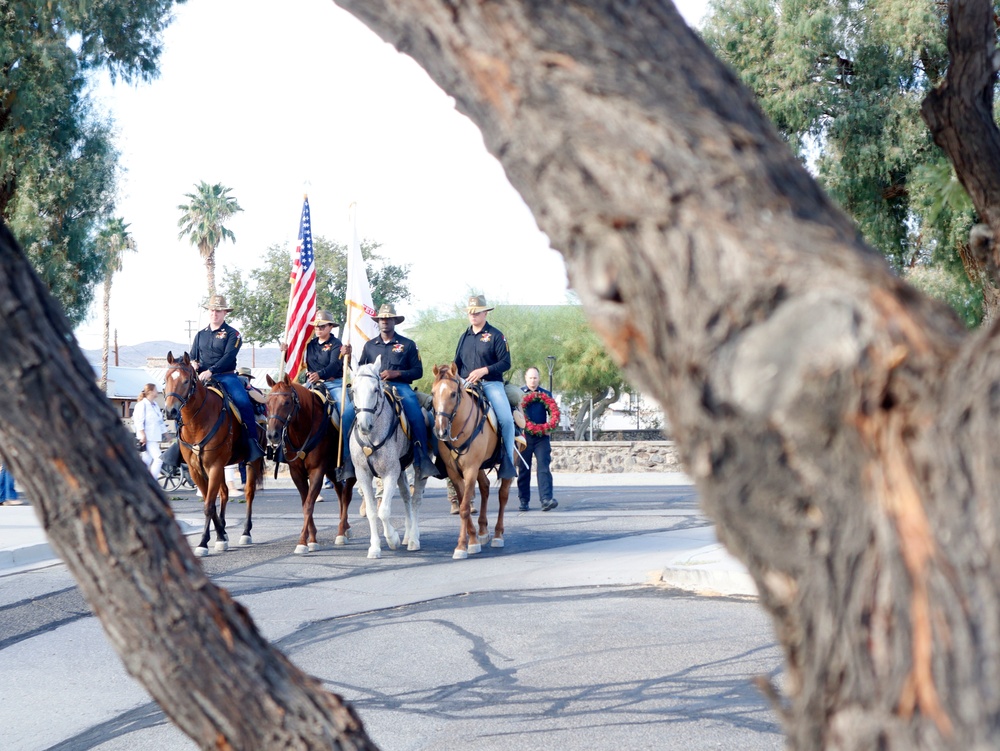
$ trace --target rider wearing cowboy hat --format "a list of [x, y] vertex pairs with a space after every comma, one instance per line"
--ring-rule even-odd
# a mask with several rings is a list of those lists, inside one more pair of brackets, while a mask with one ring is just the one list
[[509, 348], [504, 334], [486, 321], [486, 313], [495, 309], [488, 306], [483, 295], [468, 297], [467, 312], [470, 324], [459, 339], [454, 360], [460, 375], [471, 383], [480, 383], [493, 408], [500, 426], [504, 450], [499, 475], [501, 479], [513, 478], [516, 474], [513, 456], [515, 445], [514, 421], [510, 403], [504, 387], [503, 375], [511, 366]]
[[[367, 340], [358, 365], [373, 363], [381, 355], [381, 379], [394, 387], [395, 391], [401, 398], [403, 411], [410, 425], [412, 442], [414, 447], [414, 462], [419, 461], [423, 476], [436, 476], [438, 472], [431, 460], [423, 412], [411, 384], [423, 376], [423, 369], [417, 345], [410, 339], [395, 333], [395, 325], [404, 321], [404, 317], [396, 314], [393, 304], [383, 304], [375, 315], [371, 316], [379, 325], [380, 336]], [[351, 352], [347, 346], [347, 356]]]
[[240, 412], [248, 441], [248, 461], [252, 462], [265, 455], [258, 441], [253, 404], [247, 391], [235, 372], [237, 355], [242, 343], [240, 333], [225, 321], [226, 314], [233, 311], [223, 295], [213, 295], [206, 306], [209, 313], [209, 325], [196, 334], [191, 348], [190, 357], [200, 380], [204, 382], [214, 379], [228, 395]]
[[[340, 339], [332, 334], [333, 327], [339, 327], [340, 323], [335, 321], [330, 311], [319, 310], [313, 323], [317, 335], [308, 342], [305, 354], [307, 383], [312, 386], [322, 384], [339, 411], [341, 403], [343, 380], [343, 360], [346, 350]], [[355, 415], [353, 401], [348, 397], [344, 401], [341, 419], [341, 431], [345, 438], [343, 442], [343, 466], [347, 466], [350, 461], [349, 444], [346, 439], [354, 420]]]

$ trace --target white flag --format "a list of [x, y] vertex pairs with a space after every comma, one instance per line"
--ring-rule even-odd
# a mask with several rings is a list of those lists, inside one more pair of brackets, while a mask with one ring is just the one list
[[372, 297], [357, 231], [357, 205], [352, 203], [352, 235], [348, 258], [346, 309], [347, 314], [342, 339], [344, 344], [350, 344], [352, 348], [352, 366], [356, 368], [362, 354], [364, 344], [379, 333], [378, 326], [373, 317], [377, 312], [374, 308]]

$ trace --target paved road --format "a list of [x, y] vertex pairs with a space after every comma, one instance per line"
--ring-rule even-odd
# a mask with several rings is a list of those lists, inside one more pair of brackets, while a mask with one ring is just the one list
[[[779, 749], [783, 743], [775, 717], [748, 679], [762, 673], [780, 682], [778, 653], [765, 616], [750, 599], [700, 597], [650, 584], [671, 544], [706, 527], [691, 487], [584, 487], [560, 489], [558, 511], [508, 514], [506, 549], [489, 549], [465, 562], [450, 560], [458, 530], [442, 488], [430, 488], [422, 510], [422, 551], [385, 551], [381, 561], [367, 560], [367, 521], [351, 515], [357, 537], [344, 549], [328, 546], [304, 558], [292, 554], [300, 518], [294, 491], [266, 489], [255, 506], [255, 545], [204, 559], [205, 569], [249, 608], [261, 630], [298, 664], [354, 703], [372, 736], [383, 749], [547, 749], [551, 748], [624, 749]], [[186, 749], [195, 745], [170, 725], [138, 684], [126, 675], [62, 565], [3, 577], [0, 589], [0, 749]], [[179, 518], [197, 521], [201, 506], [191, 493], [174, 493], [172, 503]], [[321, 537], [330, 542], [337, 522], [334, 503], [317, 507]], [[229, 531], [241, 529], [242, 505], [230, 506]]]

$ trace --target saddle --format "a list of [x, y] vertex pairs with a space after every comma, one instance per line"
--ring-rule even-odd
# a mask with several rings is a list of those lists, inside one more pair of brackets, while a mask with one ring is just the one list
[[[503, 445], [503, 437], [496, 414], [480, 383], [465, 386], [466, 390], [485, 414], [490, 425], [498, 436], [497, 447], [489, 462], [490, 468], [498, 464]], [[522, 452], [527, 446], [527, 440], [519, 431], [524, 429], [525, 425], [523, 413], [520, 408], [519, 399], [516, 409], [512, 400], [512, 393], [510, 385], [505, 385], [505, 391], [511, 404], [515, 427], [515, 451]]]
[[322, 403], [327, 416], [333, 426], [340, 432], [341, 427], [341, 416], [337, 405], [329, 398], [329, 394], [323, 386], [313, 387], [313, 385], [309, 385], [309, 389], [318, 396]]

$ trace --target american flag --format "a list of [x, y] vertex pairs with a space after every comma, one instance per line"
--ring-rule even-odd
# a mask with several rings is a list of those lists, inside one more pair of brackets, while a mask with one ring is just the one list
[[316, 309], [315, 266], [308, 197], [304, 199], [291, 280], [291, 291], [286, 322], [284, 341], [287, 345], [285, 364], [285, 370], [293, 381], [297, 377], [302, 367], [306, 346], [312, 335]]

